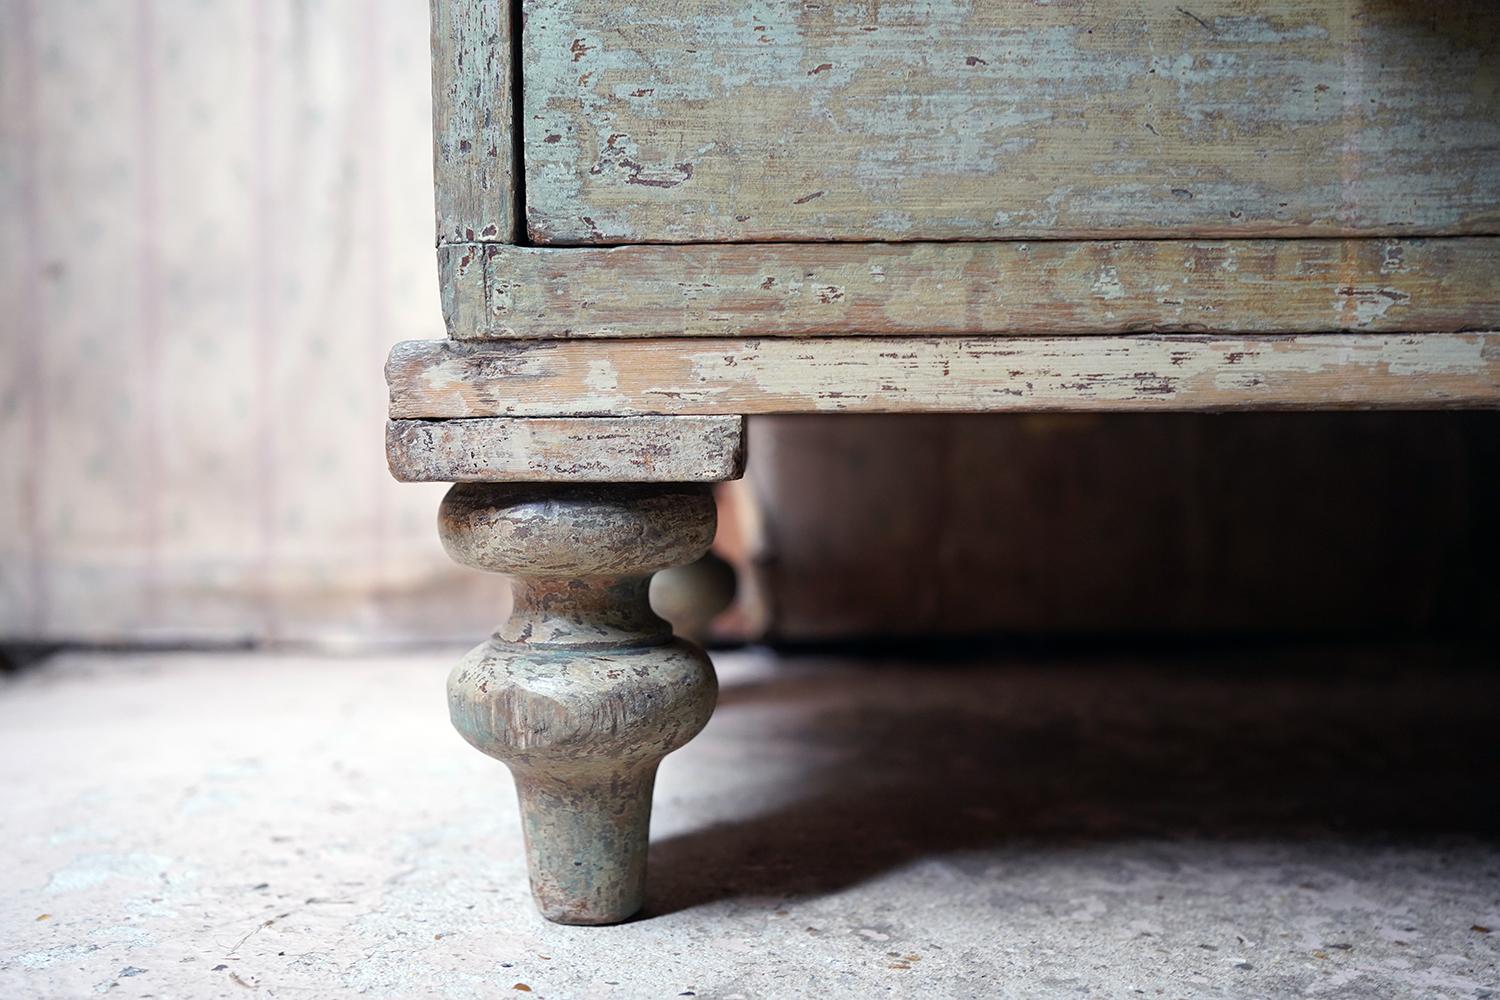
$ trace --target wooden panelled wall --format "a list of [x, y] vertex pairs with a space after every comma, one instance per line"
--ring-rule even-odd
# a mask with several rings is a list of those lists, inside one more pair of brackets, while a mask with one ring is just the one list
[[387, 404], [379, 370], [393, 340], [442, 336], [432, 246], [428, 12], [407, 0], [140, 0], [5, 0], [0, 3], [0, 573], [0, 643], [17, 640], [134, 642], [287, 640], [355, 643], [470, 638], [504, 616], [505, 584], [454, 565], [437, 544], [431, 524], [442, 486], [401, 487], [386, 472], [380, 428]]

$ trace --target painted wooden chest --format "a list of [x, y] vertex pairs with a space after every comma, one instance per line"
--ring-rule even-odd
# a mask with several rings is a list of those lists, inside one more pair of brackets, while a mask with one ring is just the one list
[[473, 744], [509, 763], [521, 792], [535, 894], [549, 918], [589, 924], [623, 920], [640, 905], [655, 764], [707, 721], [715, 682], [705, 656], [664, 629], [644, 598], [650, 573], [697, 557], [713, 535], [707, 484], [740, 475], [743, 417], [755, 413], [1493, 407], [1500, 402], [1500, 31], [1500, 8], [1473, 0], [1434, 6], [1394, 0], [1233, 0], [1102, 2], [1022, 0], [433, 0], [437, 237], [447, 340], [400, 344], [391, 352], [389, 454], [398, 478], [457, 482], [440, 518], [445, 545], [461, 562], [518, 575], [516, 614], [456, 669], [449, 685], [454, 721]]

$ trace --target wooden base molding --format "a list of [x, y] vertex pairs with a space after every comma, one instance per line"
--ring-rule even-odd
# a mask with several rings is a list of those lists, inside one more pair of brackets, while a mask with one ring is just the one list
[[517, 416], [849, 412], [988, 412], [1487, 407], [1500, 406], [1500, 332], [1226, 337], [1203, 336], [914, 338], [575, 340], [500, 342], [415, 341], [396, 345], [387, 366], [392, 418]]
[[1244, 335], [1340, 332], [1442, 332], [1500, 328], [1500, 238], [1458, 237], [1433, 239], [1155, 240], [824, 244], [812, 243], [558, 248], [468, 244], [438, 248], [449, 335], [463, 340], [598, 337], [870, 336], [1103, 335], [1147, 332]]

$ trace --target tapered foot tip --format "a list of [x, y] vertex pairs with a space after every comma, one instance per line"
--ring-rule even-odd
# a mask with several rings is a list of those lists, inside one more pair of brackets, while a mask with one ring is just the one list
[[622, 915], [602, 915], [586, 914], [570, 911], [542, 912], [543, 917], [551, 923], [569, 926], [605, 926], [621, 924], [631, 920], [640, 910], [636, 910]]
[[576, 926], [601, 926], [619, 924], [629, 921], [639, 913], [642, 907], [640, 903], [624, 908], [601, 910], [585, 905], [537, 903], [541, 915], [547, 920], [558, 924]]

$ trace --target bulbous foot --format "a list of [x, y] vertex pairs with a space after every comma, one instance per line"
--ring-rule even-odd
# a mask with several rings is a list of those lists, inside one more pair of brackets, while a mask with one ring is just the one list
[[506, 763], [517, 782], [533, 893], [544, 917], [568, 924], [605, 924], [626, 920], [643, 901], [652, 786], [660, 759], [689, 741], [708, 721], [718, 693], [711, 662], [700, 648], [677, 638], [652, 611], [647, 596], [650, 574], [700, 557], [713, 538], [714, 506], [706, 486], [583, 487], [459, 484], [450, 491], [440, 513], [440, 531], [450, 554], [465, 564], [517, 576], [512, 618], [454, 667], [447, 689], [454, 727], [476, 748]]

